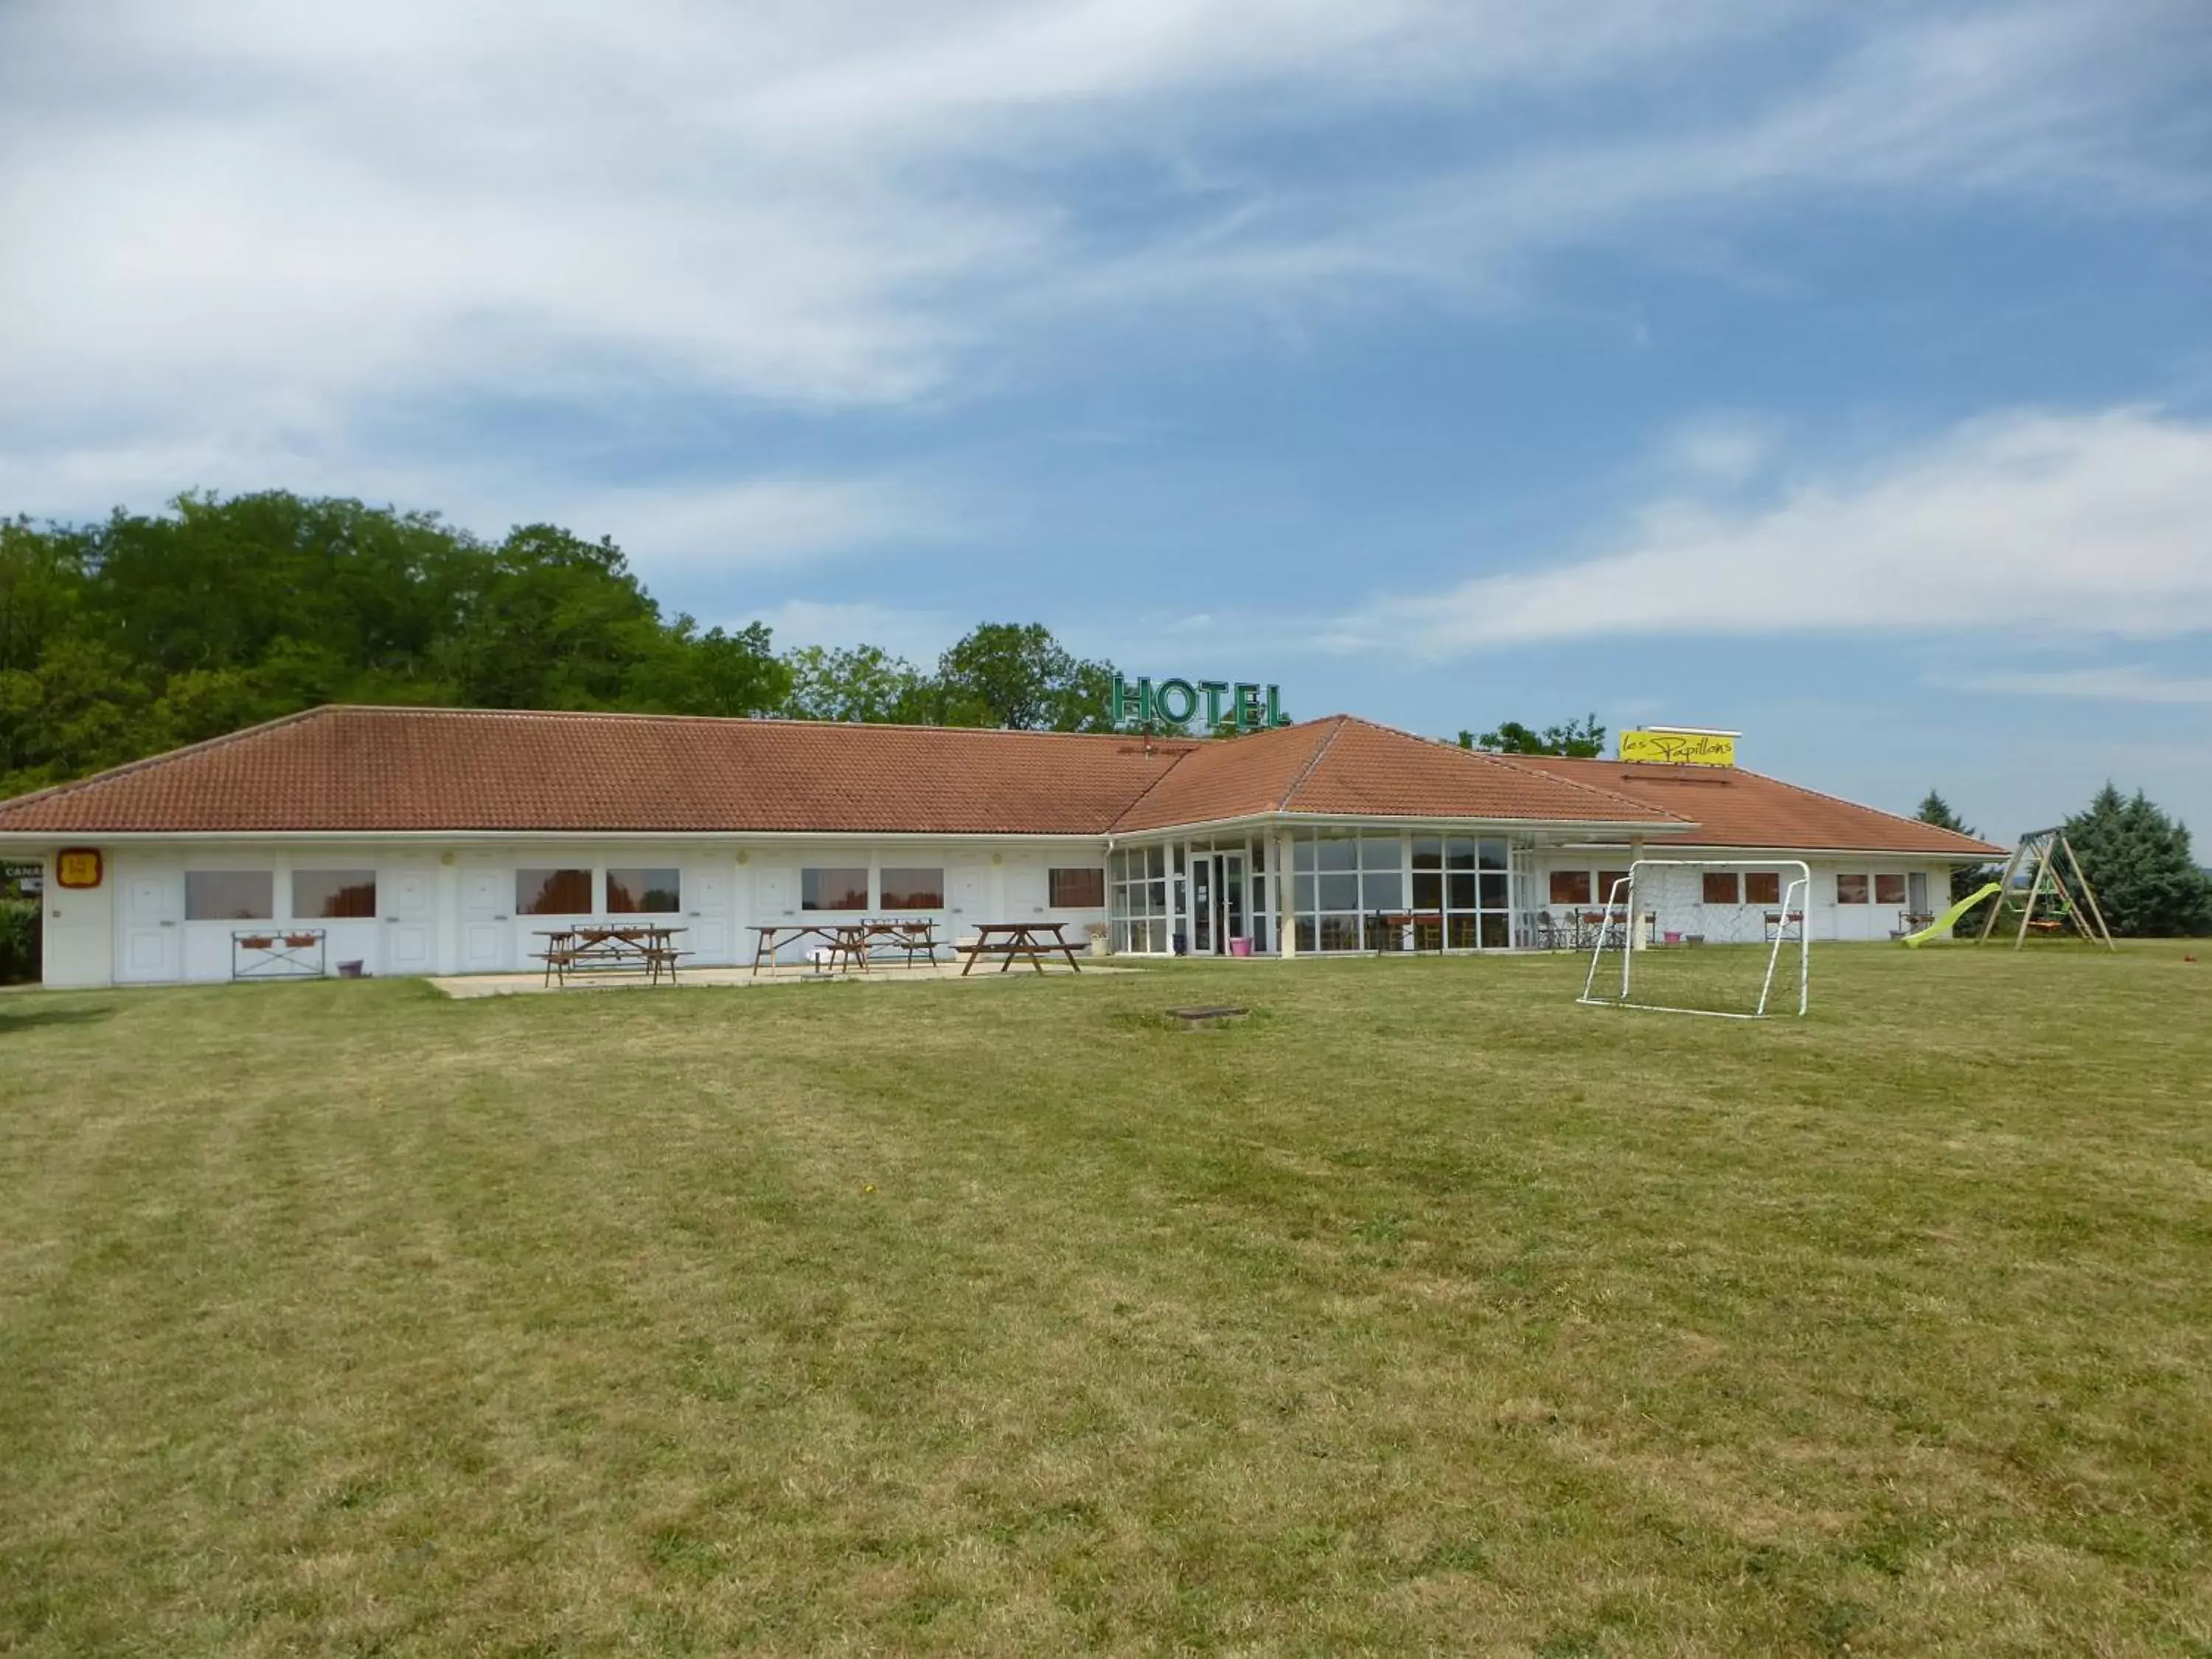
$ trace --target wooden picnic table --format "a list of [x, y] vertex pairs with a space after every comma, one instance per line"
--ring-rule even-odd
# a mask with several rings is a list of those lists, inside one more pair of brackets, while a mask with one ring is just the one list
[[902, 953], [910, 968], [919, 957], [934, 965], [939, 945], [933, 922], [927, 920], [875, 918], [842, 921], [813, 921], [760, 925], [751, 928], [757, 937], [752, 973], [757, 975], [764, 965], [773, 976], [780, 965], [775, 953], [780, 944], [810, 937], [820, 939], [828, 949], [830, 968], [857, 967], [862, 972], [868, 971], [872, 953], [879, 947], [888, 953]]
[[548, 944], [537, 957], [545, 963], [546, 983], [565, 983], [569, 973], [644, 970], [651, 984], [658, 984], [664, 972], [672, 984], [676, 983], [678, 961], [686, 953], [675, 946], [675, 937], [689, 929], [666, 923], [576, 923], [566, 927], [535, 930]]
[[1054, 921], [977, 924], [975, 939], [955, 947], [968, 956], [961, 974], [966, 977], [978, 960], [988, 957], [1000, 959], [1000, 973], [1006, 972], [1018, 958], [1027, 959], [1037, 973], [1044, 972], [1042, 958], [1057, 951], [1065, 956], [1073, 972], [1082, 972], [1073, 945], [1064, 936], [1066, 923]]

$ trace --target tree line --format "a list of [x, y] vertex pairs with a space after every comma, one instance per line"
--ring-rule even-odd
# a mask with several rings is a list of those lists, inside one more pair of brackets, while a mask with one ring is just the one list
[[1106, 728], [1113, 665], [1077, 659], [1039, 624], [984, 623], [924, 669], [873, 647], [775, 653], [766, 625], [702, 629], [690, 615], [664, 613], [611, 540], [588, 541], [551, 524], [521, 526], [494, 543], [428, 514], [274, 491], [226, 498], [186, 495], [158, 515], [118, 511], [98, 524], [61, 525], [0, 520], [0, 798], [15, 794], [328, 702], [816, 718], [1068, 730]]

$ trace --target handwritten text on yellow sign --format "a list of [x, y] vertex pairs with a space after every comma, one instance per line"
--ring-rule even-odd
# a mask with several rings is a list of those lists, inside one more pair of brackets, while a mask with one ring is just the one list
[[1732, 735], [1629, 730], [1620, 733], [1620, 759], [1623, 760], [1725, 767], [1735, 764], [1735, 738]]

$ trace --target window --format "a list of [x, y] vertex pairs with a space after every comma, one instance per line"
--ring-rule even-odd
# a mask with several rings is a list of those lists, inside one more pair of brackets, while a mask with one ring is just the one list
[[1878, 904], [1903, 906], [1906, 901], [1905, 875], [1899, 874], [1878, 874], [1874, 877], [1875, 900]]
[[[1626, 870], [1605, 870], [1598, 872], [1595, 899], [1601, 905], [1617, 901], [1625, 906], [1628, 901], [1627, 884], [1631, 873]], [[1504, 877], [1491, 877], [1487, 881], [1498, 884], [1498, 896], [1495, 904], [1486, 904], [1485, 908], [1503, 909], [1504, 906]]]
[[944, 908], [944, 872], [942, 867], [884, 867], [880, 875], [881, 906], [887, 910], [934, 910]]
[[1869, 902], [1869, 877], [1864, 874], [1838, 874], [1836, 878], [1836, 902], [1839, 905], [1863, 905]]
[[1590, 873], [1588, 870], [1555, 871], [1549, 876], [1549, 902], [1553, 904], [1571, 905], [1588, 905], [1591, 901]]
[[606, 908], [609, 914], [674, 914], [681, 908], [681, 874], [676, 868], [610, 868], [606, 872]]
[[517, 915], [587, 915], [592, 913], [592, 872], [588, 869], [519, 868], [515, 872]]
[[1741, 902], [1738, 872], [1731, 871], [1723, 872], [1709, 871], [1704, 873], [1702, 880], [1702, 898], [1704, 903], [1712, 905], [1735, 905]]
[[216, 871], [213, 872], [187, 872], [185, 878], [185, 919], [189, 921], [271, 920], [274, 916], [272, 871]]
[[291, 915], [295, 918], [322, 919], [373, 918], [377, 913], [376, 877], [374, 870], [295, 870], [292, 876]]
[[1105, 905], [1104, 873], [1102, 869], [1084, 867], [1054, 868], [1048, 870], [1048, 903], [1054, 908], [1101, 908]]
[[1744, 873], [1743, 881], [1745, 902], [1753, 904], [1778, 905], [1781, 902], [1781, 874], [1778, 872], [1749, 872]]
[[801, 911], [865, 911], [868, 906], [868, 870], [857, 867], [805, 867], [801, 873]]

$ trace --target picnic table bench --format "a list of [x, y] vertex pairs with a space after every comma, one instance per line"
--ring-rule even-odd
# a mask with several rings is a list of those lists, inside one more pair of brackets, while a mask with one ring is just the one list
[[812, 937], [819, 941], [823, 966], [834, 971], [850, 967], [866, 973], [872, 958], [879, 952], [887, 957], [903, 956], [906, 965], [912, 968], [919, 958], [935, 966], [939, 943], [932, 921], [922, 920], [880, 918], [842, 921], [813, 921], [755, 925], [756, 952], [750, 971], [757, 976], [764, 966], [773, 977], [781, 964], [776, 953], [781, 945]]
[[1066, 923], [1053, 921], [977, 924], [975, 939], [957, 943], [954, 951], [967, 957], [961, 971], [963, 977], [969, 974], [979, 959], [999, 959], [1000, 974], [1009, 970], [1018, 959], [1026, 960], [1038, 974], [1044, 973], [1043, 958], [1056, 953], [1065, 956], [1072, 972], [1082, 972], [1073, 944], [1065, 938]]
[[674, 937], [688, 929], [661, 924], [583, 924], [537, 932], [547, 943], [544, 950], [534, 954], [545, 963], [545, 983], [566, 985], [569, 974], [643, 971], [649, 984], [658, 985], [664, 973], [672, 985], [676, 983], [679, 959], [693, 953], [676, 948]]

